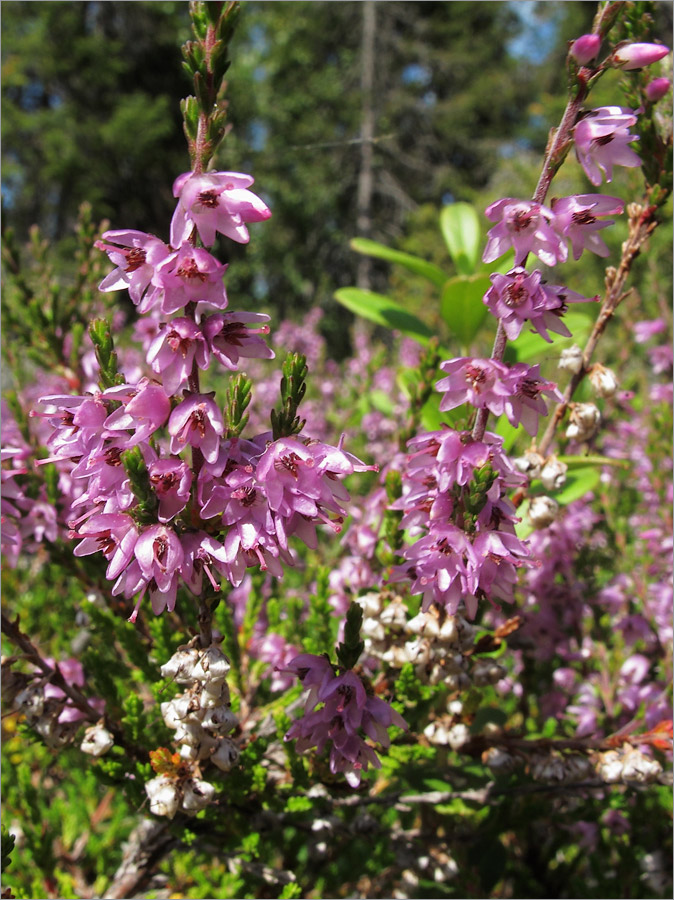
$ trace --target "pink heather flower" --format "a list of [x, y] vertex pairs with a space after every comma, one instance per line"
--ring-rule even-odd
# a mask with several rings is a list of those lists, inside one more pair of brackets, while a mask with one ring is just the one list
[[613, 55], [613, 59], [619, 67], [625, 70], [631, 70], [648, 66], [658, 61], [668, 55], [670, 49], [665, 46], [651, 43], [631, 43], [618, 48]]
[[637, 117], [633, 111], [622, 107], [612, 106], [598, 108], [584, 113], [574, 128], [574, 135], [576, 155], [588, 178], [595, 186], [601, 184], [603, 171], [607, 182], [611, 182], [614, 165], [636, 167], [641, 165], [641, 160], [637, 153], [627, 145], [639, 138], [631, 134], [628, 129], [637, 122]]
[[[358, 733], [360, 729], [369, 737], [387, 747], [391, 744], [387, 728], [394, 726], [406, 729], [407, 725], [402, 717], [383, 700], [369, 695], [361, 679], [350, 669], [337, 677], [328, 659], [310, 654], [300, 654], [283, 671], [297, 674], [304, 686], [310, 686], [304, 717], [295, 721], [285, 736], [285, 740], [297, 739], [296, 750], [301, 753], [315, 745], [319, 754], [331, 741], [330, 768], [333, 773], [344, 772], [347, 782], [354, 788], [360, 784], [362, 774], [370, 764], [379, 769], [381, 764], [374, 751]], [[309, 711], [320, 703], [324, 703], [323, 707]]]
[[134, 549], [134, 553], [144, 577], [155, 582], [159, 591], [163, 592], [169, 589], [173, 577], [182, 564], [184, 557], [184, 551], [179, 538], [172, 529], [163, 524], [157, 524], [148, 528], [138, 537]]
[[203, 332], [206, 338], [210, 352], [228, 369], [236, 370], [241, 357], [247, 358], [270, 359], [274, 358], [274, 353], [259, 335], [269, 333], [269, 326], [263, 324], [255, 328], [248, 328], [246, 323], [261, 323], [269, 320], [269, 316], [259, 313], [229, 312], [208, 316], [202, 323]]
[[554, 226], [557, 232], [571, 241], [574, 260], [579, 260], [584, 248], [601, 257], [609, 256], [610, 251], [597, 232], [613, 224], [613, 221], [599, 221], [598, 216], [623, 214], [624, 204], [620, 199], [600, 194], [584, 194], [552, 200], [551, 207], [555, 215]]
[[647, 320], [634, 323], [633, 327], [634, 333], [634, 340], [638, 343], [645, 343], [652, 338], [666, 329], [666, 323], [664, 319], [660, 318], [653, 320]]
[[484, 296], [483, 301], [495, 316], [501, 319], [507, 336], [511, 340], [517, 339], [526, 321], [547, 341], [552, 342], [547, 330], [567, 336], [571, 334], [561, 320], [568, 302], [588, 302], [590, 298], [586, 298], [575, 292], [563, 287], [543, 283], [539, 270], [529, 273], [521, 267], [516, 267], [506, 274], [495, 273], [490, 276], [493, 285]]
[[79, 526], [78, 530], [72, 533], [73, 538], [84, 538], [73, 551], [75, 556], [84, 556], [100, 551], [110, 562], [105, 576], [111, 580], [117, 578], [126, 568], [133, 558], [135, 545], [138, 538], [138, 532], [133, 519], [127, 515], [119, 513], [100, 513], [92, 516]]
[[244, 223], [262, 221], [270, 217], [271, 211], [259, 197], [247, 189], [255, 181], [251, 176], [232, 172], [213, 172], [199, 176], [188, 171], [177, 178], [173, 186], [173, 193], [179, 200], [171, 222], [171, 244], [176, 248], [189, 238], [195, 226], [204, 245], [212, 247], [217, 231], [237, 242], [248, 243], [249, 233]]
[[143, 378], [137, 385], [124, 385], [108, 388], [102, 395], [122, 402], [123, 406], [114, 411], [105, 421], [105, 427], [112, 431], [129, 431], [133, 432], [126, 442], [126, 447], [131, 447], [147, 439], [168, 420], [170, 409], [170, 401], [163, 387]]
[[[103, 279], [99, 286], [99, 290], [104, 292], [128, 289], [131, 299], [138, 305], [151, 284], [156, 268], [170, 253], [170, 248], [155, 236], [134, 230], [105, 231], [103, 238], [113, 242], [109, 244], [102, 240], [96, 242], [95, 246], [107, 253], [110, 261], [118, 267]], [[153, 289], [148, 292], [150, 296], [154, 294]]]
[[666, 95], [671, 88], [671, 82], [668, 78], [660, 77], [652, 80], [645, 88], [645, 93], [648, 100], [652, 103], [656, 102]]
[[200, 327], [195, 324], [191, 318], [181, 317], [164, 324], [150, 345], [147, 354], [147, 361], [155, 372], [162, 376], [164, 391], [169, 395], [177, 394], [181, 386], [187, 382], [195, 361], [200, 369], [205, 370], [209, 364], [209, 353], [205, 338]]
[[[205, 249], [194, 247], [186, 241], [177, 251], [166, 258], [157, 268], [153, 283], [157, 286], [157, 299], [164, 314], [170, 314], [182, 309], [190, 302], [205, 302], [218, 309], [224, 309], [228, 302], [223, 280], [227, 265], [221, 263]], [[140, 305], [139, 312], [145, 312], [150, 308]]]
[[455, 408], [466, 402], [478, 409], [487, 408], [495, 415], [501, 415], [504, 410], [504, 402], [512, 394], [513, 388], [508, 382], [509, 369], [507, 365], [491, 359], [457, 358], [441, 363], [440, 368], [448, 375], [435, 384], [436, 389], [444, 393], [440, 403], [440, 411], [447, 411]]
[[153, 462], [148, 466], [149, 479], [159, 500], [158, 518], [161, 523], [167, 522], [184, 509], [190, 497], [190, 492], [193, 474], [185, 462], [173, 459], [161, 459]]
[[556, 402], [560, 402], [564, 399], [554, 383], [545, 381], [540, 378], [540, 365], [530, 367], [523, 363], [517, 363], [510, 368], [510, 375], [515, 389], [513, 395], [505, 401], [505, 415], [512, 426], [516, 427], [522, 424], [526, 431], [534, 438], [538, 432], [538, 416], [546, 416], [548, 412], [547, 405], [542, 395], [546, 394]]
[[214, 393], [210, 394], [191, 394], [173, 410], [169, 419], [168, 429], [171, 436], [170, 452], [177, 455], [187, 445], [200, 448], [205, 459], [212, 464], [217, 460], [220, 447], [220, 438], [224, 433], [224, 424], [221, 412], [214, 400]]
[[533, 253], [538, 256], [545, 265], [552, 266], [566, 261], [568, 254], [566, 244], [553, 228], [554, 214], [548, 207], [529, 201], [506, 198], [492, 204], [485, 210], [485, 214], [490, 221], [498, 224], [488, 232], [488, 239], [482, 258], [485, 263], [492, 262], [505, 253], [511, 246], [516, 250], [515, 266], [523, 264], [528, 254]]
[[596, 57], [601, 44], [601, 37], [596, 34], [584, 34], [573, 42], [569, 52], [572, 57], [578, 64], [582, 66], [586, 65]]

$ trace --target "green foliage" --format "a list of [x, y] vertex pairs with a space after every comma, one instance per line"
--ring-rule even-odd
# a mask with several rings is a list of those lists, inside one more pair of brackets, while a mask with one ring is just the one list
[[282, 377], [280, 385], [280, 408], [271, 410], [271, 420], [274, 441], [284, 437], [288, 437], [300, 432], [305, 424], [305, 420], [300, 419], [297, 413], [300, 403], [306, 392], [306, 379], [308, 372], [305, 355], [296, 353], [289, 353], [284, 361], [282, 368]]

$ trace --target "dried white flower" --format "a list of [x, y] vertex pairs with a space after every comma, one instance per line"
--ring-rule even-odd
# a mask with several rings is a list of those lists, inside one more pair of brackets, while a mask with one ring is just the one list
[[157, 815], [166, 816], [170, 819], [174, 817], [179, 807], [180, 801], [180, 795], [176, 784], [168, 775], [160, 775], [145, 784], [145, 790], [150, 802], [150, 811]]
[[215, 793], [215, 789], [213, 785], [200, 779], [193, 779], [186, 783], [182, 802], [182, 809], [189, 813], [195, 813], [209, 805], [213, 798]]
[[582, 367], [583, 352], [579, 346], [573, 345], [572, 347], [562, 350], [558, 366], [561, 369], [575, 374], [579, 373]]
[[568, 426], [565, 433], [567, 438], [582, 441], [589, 440], [595, 433], [599, 425], [601, 418], [600, 410], [592, 403], [575, 403], [572, 407]]
[[223, 771], [228, 772], [238, 761], [240, 754], [239, 748], [230, 738], [223, 738], [220, 742], [216, 750], [210, 758], [215, 765]]
[[100, 757], [109, 751], [114, 744], [114, 738], [110, 731], [106, 729], [102, 721], [85, 729], [83, 740], [82, 740], [80, 747], [82, 751], [95, 757]]
[[557, 516], [559, 508], [558, 503], [551, 497], [540, 495], [531, 498], [528, 509], [528, 517], [532, 526], [536, 528], [543, 528], [547, 527], [553, 523]]
[[618, 381], [616, 375], [612, 370], [598, 363], [593, 366], [589, 372], [589, 379], [598, 396], [604, 398], [609, 398], [615, 395], [618, 385]]
[[545, 489], [552, 491], [560, 490], [566, 482], [566, 474], [569, 467], [554, 455], [548, 458], [540, 472], [540, 478]]

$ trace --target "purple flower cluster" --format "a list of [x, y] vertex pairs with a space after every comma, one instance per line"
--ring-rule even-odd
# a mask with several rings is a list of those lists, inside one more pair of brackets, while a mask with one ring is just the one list
[[506, 495], [508, 489], [521, 485], [524, 480], [502, 450], [502, 438], [486, 432], [482, 441], [474, 441], [469, 433], [447, 429], [442, 431], [426, 433], [410, 441], [407, 468], [404, 474], [403, 497], [394, 505], [403, 511], [401, 526], [419, 538], [402, 551], [405, 562], [394, 569], [392, 581], [411, 581], [411, 592], [423, 594], [422, 610], [427, 610], [434, 601], [453, 615], [463, 600], [468, 617], [475, 617], [479, 598], [511, 600], [517, 569], [528, 561], [528, 547], [514, 534], [515, 510]]
[[548, 410], [543, 394], [547, 394], [551, 400], [561, 401], [562, 397], [554, 383], [544, 381], [540, 376], [540, 365], [531, 366], [521, 363], [510, 366], [492, 359], [456, 358], [441, 364], [440, 368], [448, 375], [436, 383], [436, 389], [444, 393], [440, 403], [440, 411], [448, 411], [466, 402], [477, 409], [487, 409], [497, 416], [505, 414], [510, 424], [516, 427], [522, 424], [531, 436], [535, 436], [538, 429], [538, 417], [547, 415]]
[[295, 721], [285, 736], [285, 740], [297, 739], [296, 750], [301, 753], [314, 746], [320, 754], [330, 741], [330, 769], [332, 773], [343, 772], [349, 785], [354, 788], [359, 786], [363, 772], [371, 765], [381, 769], [381, 764], [373, 748], [365, 741], [360, 732], [388, 749], [390, 742], [388, 730], [392, 726], [407, 729], [406, 721], [388, 703], [368, 692], [362, 680], [351, 669], [337, 676], [328, 658], [311, 654], [300, 654], [283, 670], [294, 674], [308, 691], [303, 717]]
[[[247, 189], [254, 179], [237, 173], [216, 172], [201, 176], [186, 172], [173, 184], [178, 203], [171, 226], [171, 248], [154, 236], [132, 231], [107, 232], [104, 236], [113, 243], [100, 243], [117, 267], [101, 284], [102, 291], [126, 288], [140, 311], [153, 314], [145, 342], [147, 364], [156, 376], [78, 396], [48, 395], [43, 398], [53, 430], [49, 439], [50, 461], [70, 463], [72, 480], [81, 486], [73, 505], [70, 537], [81, 540], [74, 552], [79, 557], [100, 551], [108, 562], [107, 577], [114, 582], [113, 593], [137, 598], [132, 621], [146, 592], [155, 613], [174, 608], [180, 583], [199, 596], [207, 579], [215, 590], [220, 577], [238, 586], [250, 565], [282, 577], [282, 564], [294, 565], [288, 538], [295, 535], [312, 547], [316, 547], [316, 524], [324, 524], [339, 533], [349, 498], [340, 480], [346, 475], [370, 468], [341, 448], [298, 435], [275, 440], [269, 431], [249, 439], [227, 437], [225, 419], [213, 393], [200, 392], [198, 372], [208, 369], [213, 359], [229, 370], [237, 370], [241, 358], [270, 358], [274, 355], [259, 335], [268, 331], [263, 314], [223, 312], [228, 303], [221, 277], [226, 269], [206, 250], [194, 245], [197, 237], [210, 246], [219, 232], [241, 243], [250, 239], [244, 223], [265, 220], [270, 214], [264, 203]], [[140, 503], [124, 462], [124, 454], [135, 449], [145, 467], [150, 493]], [[161, 317], [178, 312], [182, 314], [164, 322]]]

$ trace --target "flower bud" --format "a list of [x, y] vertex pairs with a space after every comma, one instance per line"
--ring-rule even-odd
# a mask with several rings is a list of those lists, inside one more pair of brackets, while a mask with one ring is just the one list
[[598, 396], [605, 398], [609, 398], [614, 395], [618, 387], [618, 381], [613, 371], [597, 363], [593, 366], [589, 372], [589, 378], [592, 385]]
[[616, 64], [625, 70], [631, 70], [647, 66], [667, 56], [670, 49], [662, 45], [650, 43], [632, 43], [624, 46], [615, 51], [613, 57]]
[[559, 506], [553, 498], [542, 495], [531, 498], [528, 510], [528, 517], [531, 524], [534, 528], [545, 528], [552, 524], [555, 520], [558, 514]]
[[150, 809], [154, 814], [159, 815], [166, 816], [171, 820], [175, 815], [179, 806], [179, 793], [176, 785], [167, 775], [161, 775], [146, 783], [145, 788], [146, 793], [150, 801]]
[[560, 369], [576, 374], [581, 371], [583, 363], [583, 352], [579, 346], [574, 345], [569, 348], [562, 349], [561, 356], [558, 365]]
[[102, 722], [98, 722], [85, 730], [83, 739], [80, 748], [82, 751], [95, 757], [99, 757], [105, 754], [114, 744], [114, 737], [104, 726]]
[[195, 813], [209, 805], [213, 798], [215, 793], [215, 789], [213, 785], [200, 779], [195, 779], [190, 781], [185, 785], [182, 806], [183, 810], [189, 813]]
[[596, 57], [601, 44], [601, 39], [599, 35], [595, 34], [584, 34], [573, 42], [569, 52], [572, 58], [580, 65], [585, 65]]
[[652, 80], [645, 88], [645, 93], [648, 100], [653, 103], [658, 101], [668, 93], [671, 87], [671, 82], [668, 78], [660, 77]]
[[216, 750], [210, 758], [212, 763], [225, 772], [229, 772], [239, 759], [240, 752], [236, 744], [230, 738], [223, 738]]
[[553, 455], [547, 460], [540, 473], [540, 478], [546, 490], [553, 491], [561, 489], [565, 483], [568, 466]]
[[584, 441], [590, 439], [595, 433], [598, 427], [601, 417], [599, 410], [593, 403], [575, 403], [570, 414], [570, 421], [566, 431], [566, 438]]

